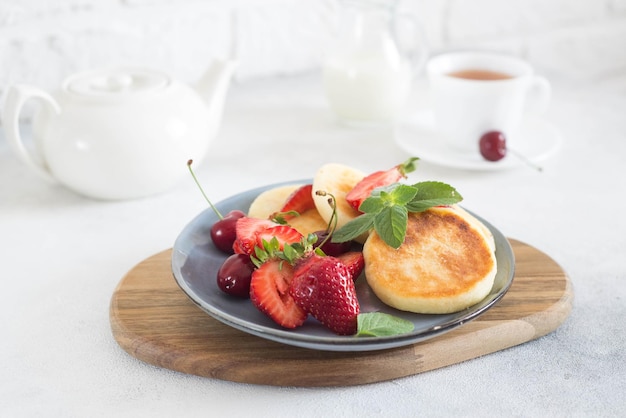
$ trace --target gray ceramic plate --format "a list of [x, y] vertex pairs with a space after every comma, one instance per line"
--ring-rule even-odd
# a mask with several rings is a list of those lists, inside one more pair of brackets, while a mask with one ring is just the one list
[[[479, 217], [494, 234], [498, 269], [492, 291], [483, 301], [461, 312], [443, 315], [422, 315], [399, 311], [385, 305], [372, 293], [363, 276], [357, 280], [357, 294], [362, 312], [382, 311], [411, 321], [414, 325], [414, 331], [402, 335], [386, 337], [369, 337], [337, 336], [312, 318], [307, 319], [304, 325], [294, 330], [283, 329], [256, 309], [249, 300], [233, 298], [220, 291], [216, 283], [216, 273], [226, 256], [213, 246], [210, 236], [210, 227], [218, 219], [210, 208], [197, 215], [183, 230], [173, 245], [172, 268], [175, 279], [180, 287], [192, 301], [214, 318], [232, 327], [263, 338], [295, 346], [313, 349], [335, 351], [367, 351], [391, 348], [416, 343], [440, 335], [476, 318], [494, 305], [509, 290], [514, 274], [514, 256], [511, 246], [501, 232]], [[238, 194], [215, 204], [222, 214], [235, 209], [247, 211], [254, 198], [267, 189], [291, 183], [307, 183], [308, 179], [298, 182], [283, 183], [259, 188]]]

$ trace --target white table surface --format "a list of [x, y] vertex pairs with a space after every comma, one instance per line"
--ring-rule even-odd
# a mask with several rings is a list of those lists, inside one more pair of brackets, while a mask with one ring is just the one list
[[[112, 337], [109, 322], [109, 304], [112, 292], [125, 273], [146, 257], [171, 246], [182, 227], [207, 206], [190, 178], [184, 180], [170, 193], [140, 200], [113, 202], [94, 201], [41, 181], [12, 155], [3, 137], [0, 141], [0, 255], [3, 287], [0, 293], [0, 417], [248, 416], [453, 416], [623, 416], [626, 410], [626, 196], [626, 77], [611, 80], [585, 84], [555, 83], [554, 100], [545, 118], [559, 128], [565, 141], [559, 153], [544, 164], [542, 174], [528, 168], [494, 172], [476, 172], [450, 169], [422, 162], [413, 177], [451, 182], [465, 197], [464, 205], [490, 221], [508, 236], [524, 241], [549, 254], [565, 269], [573, 283], [575, 298], [572, 314], [557, 331], [532, 342], [446, 368], [388, 382], [352, 387], [328, 388], [265, 387], [190, 376], [146, 364], [123, 352]], [[202, 183], [215, 201], [260, 185], [311, 176], [319, 165], [332, 161], [346, 163], [367, 171], [390, 167], [408, 156], [394, 144], [389, 130], [355, 130], [338, 125], [327, 108], [316, 76], [270, 80], [234, 85], [230, 91], [221, 131], [206, 160], [195, 168]]]

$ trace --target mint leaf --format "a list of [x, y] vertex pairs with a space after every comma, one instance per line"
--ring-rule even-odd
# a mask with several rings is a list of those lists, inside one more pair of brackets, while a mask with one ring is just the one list
[[363, 201], [359, 207], [359, 211], [365, 213], [378, 213], [384, 206], [384, 202], [377, 196], [370, 196]]
[[[332, 242], [344, 242], [355, 239], [373, 228], [385, 243], [396, 249], [403, 243], [405, 238], [409, 212], [422, 212], [432, 207], [453, 205], [459, 202], [464, 198], [453, 187], [445, 183], [434, 181], [426, 181], [410, 185], [399, 183], [394, 183], [374, 189], [366, 199], [361, 204], [359, 209], [363, 214], [347, 223], [333, 233]], [[402, 164], [403, 170], [412, 171], [415, 167], [415, 157]]]
[[379, 199], [383, 206], [387, 206], [390, 204], [396, 204], [405, 205], [414, 199], [419, 190], [416, 187], [400, 183], [393, 183], [393, 184], [377, 188], [373, 190], [370, 197], [365, 200], [371, 199], [375, 201]]
[[376, 190], [371, 194], [375, 197], [379, 197], [385, 206], [388, 206], [392, 204], [401, 205], [405, 205], [413, 200], [418, 191], [416, 187], [400, 183], [396, 183]]
[[417, 192], [410, 203], [407, 204], [407, 209], [411, 212], [420, 212], [436, 206], [442, 206], [455, 204], [459, 202], [464, 198], [451, 186], [445, 183], [434, 181], [425, 181], [413, 185], [417, 190]]
[[403, 243], [405, 238], [408, 218], [408, 209], [404, 206], [395, 205], [393, 206], [386, 207], [374, 217], [374, 229], [385, 243], [396, 249]]
[[370, 313], [362, 313], [357, 316], [357, 337], [371, 336], [376, 337], [397, 335], [411, 332], [414, 328], [414, 323], [392, 315], [380, 312], [372, 312]]
[[391, 197], [392, 196], [394, 204], [405, 205], [413, 200], [419, 191], [419, 189], [414, 186], [410, 186], [405, 184], [399, 183], [395, 183], [398, 185], [390, 193]]
[[356, 239], [356, 238], [365, 233], [374, 227], [374, 221], [375, 213], [365, 213], [347, 223], [342, 227], [334, 232], [331, 241], [334, 242], [344, 242]]

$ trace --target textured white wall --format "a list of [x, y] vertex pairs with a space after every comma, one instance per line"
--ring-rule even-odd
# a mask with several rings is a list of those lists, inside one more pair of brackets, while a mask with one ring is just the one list
[[[241, 81], [254, 77], [292, 74], [318, 69], [336, 5], [333, 0], [239, 0], [235, 1], [201, 0], [0, 0], [0, 97], [9, 83], [25, 82], [49, 89], [56, 87], [65, 76], [78, 70], [114, 65], [141, 65], [169, 71], [179, 78], [190, 81], [198, 77], [212, 57], [236, 53], [241, 62], [237, 78]], [[626, 74], [626, 0], [401, 0], [401, 9], [418, 13], [434, 50], [465, 48], [490, 48], [514, 53], [529, 59], [544, 73], [570, 79], [590, 80]]]

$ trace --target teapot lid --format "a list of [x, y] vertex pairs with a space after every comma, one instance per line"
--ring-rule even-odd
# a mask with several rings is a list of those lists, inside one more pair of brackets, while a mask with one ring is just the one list
[[161, 72], [143, 69], [131, 69], [122, 68], [109, 70], [105, 69], [79, 73], [69, 77], [63, 84], [64, 90], [76, 94], [83, 96], [97, 98], [115, 98], [126, 97], [130, 95], [144, 94], [161, 90], [168, 86], [171, 81], [169, 77]]

